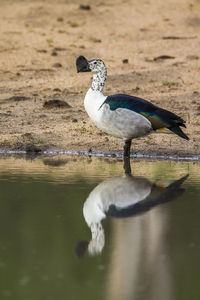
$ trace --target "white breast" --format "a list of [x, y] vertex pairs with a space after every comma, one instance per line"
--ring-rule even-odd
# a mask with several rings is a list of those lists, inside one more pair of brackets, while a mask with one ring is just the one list
[[86, 110], [89, 116], [96, 126], [107, 133], [116, 137], [126, 139], [130, 139], [139, 137], [144, 136], [148, 134], [152, 131], [152, 127], [150, 121], [143, 116], [139, 114], [128, 109], [120, 108], [113, 111], [110, 108], [108, 104], [103, 104], [107, 97], [106, 97], [100, 92], [89, 89], [85, 97], [84, 104]]
[[101, 117], [101, 112], [99, 109], [107, 97], [102, 94], [102, 93], [98, 91], [94, 91], [90, 88], [86, 94], [84, 101], [84, 106], [86, 111], [91, 119], [95, 124], [98, 128], [99, 126], [99, 125]]

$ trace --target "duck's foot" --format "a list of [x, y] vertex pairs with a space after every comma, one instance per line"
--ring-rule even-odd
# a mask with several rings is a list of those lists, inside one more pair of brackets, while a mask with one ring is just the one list
[[130, 158], [130, 152], [131, 144], [132, 140], [126, 140], [124, 146], [124, 152], [123, 156], [124, 160], [124, 168], [125, 174], [126, 174], [130, 175], [131, 173]]

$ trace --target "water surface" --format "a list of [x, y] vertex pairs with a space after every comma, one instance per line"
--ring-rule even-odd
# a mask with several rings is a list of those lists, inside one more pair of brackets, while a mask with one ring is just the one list
[[39, 158], [32, 160], [5, 156], [0, 159], [0, 215], [0, 299], [37, 299], [118, 299], [122, 300], [137, 299], [156, 299], [169, 300], [200, 299], [199, 277], [200, 273], [200, 165], [186, 162], [152, 161], [132, 161], [132, 177], [125, 177], [123, 173], [122, 162], [114, 159], [80, 158], [67, 156]]

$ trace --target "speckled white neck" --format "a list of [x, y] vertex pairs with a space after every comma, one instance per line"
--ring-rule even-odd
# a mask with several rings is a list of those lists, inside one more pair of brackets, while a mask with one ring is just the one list
[[98, 73], [94, 73], [91, 88], [93, 91], [97, 91], [101, 92], [102, 91], [105, 84], [105, 83], [107, 76], [107, 71], [105, 67], [105, 65]]
[[100, 222], [98, 223], [92, 223], [90, 227], [92, 235], [92, 239], [91, 240], [89, 243], [88, 247], [88, 251], [90, 255], [95, 255], [101, 253], [102, 249], [104, 248], [105, 242], [105, 237], [103, 228], [101, 223]]

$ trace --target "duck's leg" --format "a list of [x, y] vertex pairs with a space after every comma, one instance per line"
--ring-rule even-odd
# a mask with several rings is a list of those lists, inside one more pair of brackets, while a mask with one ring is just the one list
[[127, 157], [125, 158], [130, 158], [130, 152], [131, 144], [132, 140], [125, 140], [124, 149], [124, 155], [123, 153], [124, 158]]
[[124, 154], [123, 152], [124, 166], [125, 174], [131, 174], [130, 158], [130, 152], [131, 144], [132, 140], [126, 140], [124, 146]]

